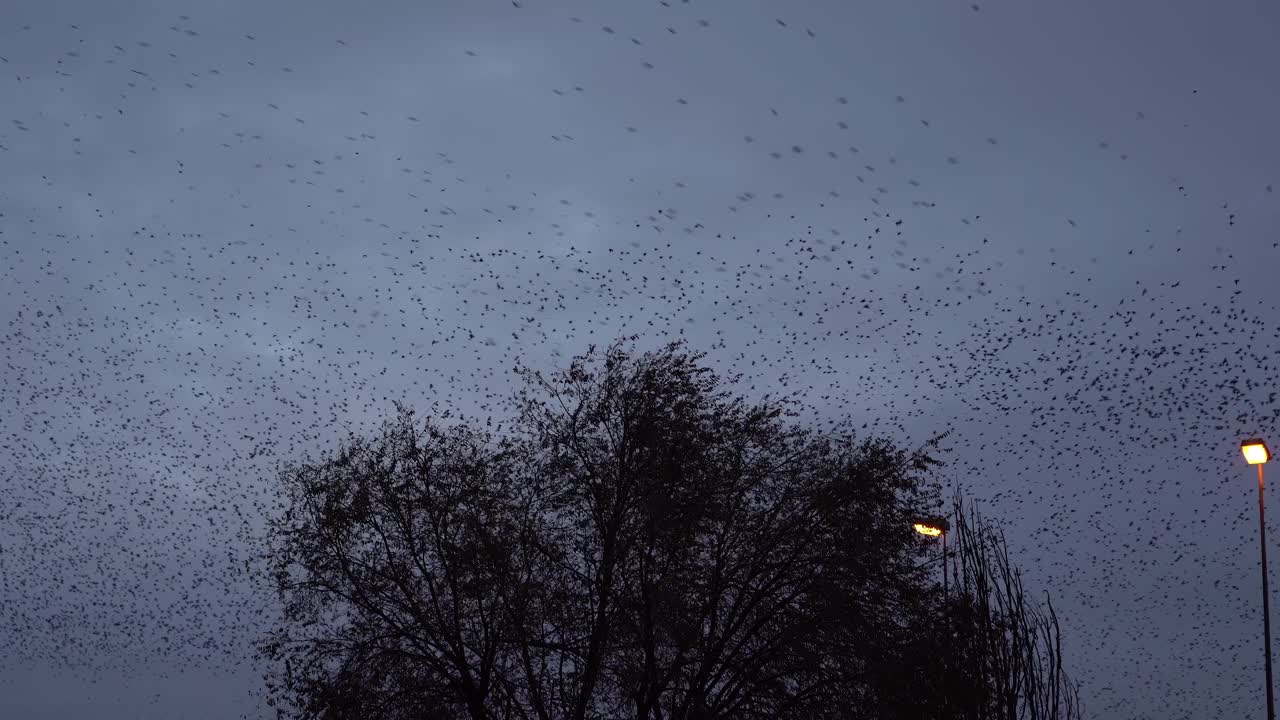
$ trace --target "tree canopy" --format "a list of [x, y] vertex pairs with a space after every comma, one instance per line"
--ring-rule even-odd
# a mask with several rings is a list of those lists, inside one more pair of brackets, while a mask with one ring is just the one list
[[500, 435], [464, 424], [447, 426], [402, 407], [373, 440], [354, 437], [335, 457], [285, 468], [279, 477], [289, 504], [270, 530], [273, 581], [284, 605], [282, 621], [260, 649], [275, 665], [267, 686], [281, 714], [292, 717], [583, 720], [590, 718], [911, 718], [925, 691], [942, 692], [920, 650], [939, 641], [939, 598], [932, 546], [913, 532], [912, 520], [939, 507], [939, 487], [930, 477], [940, 436], [909, 452], [882, 438], [860, 438], [844, 424], [823, 432], [799, 426], [792, 400], [743, 398], [679, 343], [636, 356], [620, 341], [599, 354], [594, 348], [550, 376], [525, 368], [511, 431]]

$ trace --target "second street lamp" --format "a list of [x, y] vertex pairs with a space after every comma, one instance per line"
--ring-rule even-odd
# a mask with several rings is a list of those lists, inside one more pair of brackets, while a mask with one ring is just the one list
[[1264, 627], [1266, 651], [1265, 660], [1267, 711], [1268, 720], [1275, 720], [1275, 715], [1273, 694], [1269, 597], [1265, 534], [1265, 521], [1263, 495], [1263, 466], [1269, 459], [1269, 450], [1261, 439], [1254, 438], [1242, 442], [1241, 449], [1247, 462], [1252, 465], [1256, 465], [1258, 469], [1258, 487], [1262, 572]]

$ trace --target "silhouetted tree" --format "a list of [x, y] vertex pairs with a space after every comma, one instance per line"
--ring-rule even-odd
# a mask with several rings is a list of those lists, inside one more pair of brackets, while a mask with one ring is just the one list
[[616, 345], [607, 352], [601, 369], [588, 368], [589, 354], [549, 381], [532, 372], [522, 400], [522, 424], [549, 447], [539, 464], [549, 484], [546, 494], [566, 501], [546, 511], [563, 519], [560, 547], [571, 548], [567, 571], [548, 578], [574, 615], [560, 623], [580, 629], [577, 639], [561, 638], [575, 672], [567, 717], [851, 717], [850, 708], [865, 706], [866, 670], [881, 649], [871, 639], [884, 637], [919, 596], [926, 579], [915, 560], [921, 551], [908, 521], [935, 500], [919, 477], [932, 461], [922, 453], [908, 454], [884, 442], [859, 441], [839, 429], [820, 435], [788, 423], [788, 403], [768, 399], [752, 405], [720, 388], [719, 379], [676, 345], [634, 361]]
[[912, 518], [939, 505], [937, 487], [924, 480], [937, 439], [910, 453], [882, 440], [857, 438], [844, 424], [822, 433], [798, 426], [790, 400], [745, 401], [721, 381], [678, 343], [635, 358], [617, 342], [600, 357], [593, 349], [550, 377], [522, 368], [525, 385], [515, 398], [516, 428], [506, 436], [419, 421], [403, 407], [376, 442], [354, 439], [337, 457], [282, 472], [289, 508], [270, 530], [275, 586], [285, 606], [284, 620], [260, 650], [278, 669], [267, 677], [269, 689], [283, 716], [333, 718], [535, 718], [543, 720], [602, 718], [873, 718], [896, 697], [894, 667], [912, 671], [911, 644], [937, 612], [926, 545], [911, 531]]
[[937, 616], [920, 615], [924, 621], [911, 640], [912, 652], [903, 655], [899, 673], [908, 683], [883, 697], [897, 712], [907, 710], [919, 718], [953, 718], [960, 720], [1075, 720], [1083, 716], [1077, 687], [1064, 671], [1059, 621], [1048, 596], [1043, 607], [1029, 597], [1023, 585], [1021, 572], [1012, 564], [1003, 532], [967, 505], [958, 491], [953, 500], [950, 559], [954, 582], [946, 604]]
[[336, 457], [322, 464], [288, 468], [282, 475], [290, 507], [273, 525], [275, 582], [284, 603], [285, 624], [261, 647], [266, 654], [284, 663], [284, 675], [272, 679], [272, 687], [303, 716], [386, 718], [446, 716], [456, 708], [473, 718], [489, 717], [495, 685], [509, 674], [503, 621], [514, 573], [510, 537], [521, 530], [519, 500], [510, 441], [492, 447], [489, 437], [465, 428], [418, 427], [411, 411], [403, 410], [376, 445], [357, 438]]

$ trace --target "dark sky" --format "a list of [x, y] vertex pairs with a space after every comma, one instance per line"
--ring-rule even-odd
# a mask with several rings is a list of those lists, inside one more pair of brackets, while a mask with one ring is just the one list
[[683, 335], [722, 373], [742, 372], [745, 392], [799, 393], [819, 421], [848, 416], [908, 446], [952, 428], [942, 481], [962, 485], [1000, 522], [1036, 596], [1050, 590], [1063, 621], [1068, 658], [1092, 718], [1197, 718], [1257, 715], [1263, 707], [1256, 489], [1237, 442], [1257, 432], [1280, 447], [1276, 314], [1280, 168], [1279, 11], [1273, 2], [1101, 1], [538, 0], [113, 2], [4, 0], [0, 23], [0, 431], [0, 716], [29, 718], [264, 718], [253, 694], [261, 671], [247, 658], [273, 599], [238, 573], [273, 502], [273, 468], [329, 450], [349, 431], [369, 431], [402, 400], [426, 413], [434, 402], [500, 421], [515, 362], [550, 370], [594, 343], [637, 332], [643, 348]]

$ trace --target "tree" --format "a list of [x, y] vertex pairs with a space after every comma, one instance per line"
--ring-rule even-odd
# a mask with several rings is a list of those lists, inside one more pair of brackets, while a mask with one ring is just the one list
[[268, 676], [269, 689], [282, 714], [296, 717], [562, 719], [613, 718], [875, 718], [892, 689], [882, 668], [907, 666], [903, 646], [934, 612], [924, 546], [911, 530], [911, 518], [939, 505], [937, 488], [926, 479], [940, 437], [909, 453], [882, 439], [859, 439], [845, 424], [821, 433], [798, 426], [793, 401], [768, 398], [752, 403], [730, 392], [738, 377], [722, 382], [679, 343], [636, 357], [619, 341], [599, 356], [593, 348], [550, 377], [522, 368], [514, 431], [500, 438], [474, 429], [418, 422], [404, 407], [375, 442], [355, 438], [337, 457], [281, 472], [289, 509], [271, 527], [273, 578], [285, 610], [282, 623], [260, 648], [279, 670]]
[[953, 498], [950, 562], [956, 582], [940, 617], [916, 616], [922, 623], [911, 636], [911, 651], [900, 656], [901, 664], [893, 670], [909, 682], [882, 697], [889, 706], [919, 718], [933, 717], [963, 720], [1076, 720], [1082, 716], [1078, 688], [1065, 672], [1059, 621], [1048, 594], [1043, 608], [1027, 595], [1020, 572], [1010, 558], [1005, 536], [995, 525], [967, 504], [959, 491]]
[[380, 444], [356, 439], [338, 455], [323, 464], [287, 468], [281, 475], [290, 506], [272, 525], [274, 581], [284, 603], [284, 623], [261, 647], [262, 653], [284, 664], [283, 675], [269, 678], [269, 689], [301, 716], [339, 718], [488, 717], [493, 685], [507, 674], [501, 619], [512, 566], [511, 547], [504, 536], [519, 529], [518, 492], [512, 485], [510, 442], [491, 447], [491, 438], [466, 428], [444, 429], [431, 423], [419, 429], [412, 411], [400, 408], [398, 419], [386, 425]]

